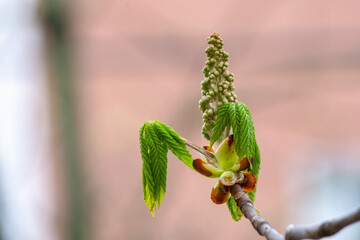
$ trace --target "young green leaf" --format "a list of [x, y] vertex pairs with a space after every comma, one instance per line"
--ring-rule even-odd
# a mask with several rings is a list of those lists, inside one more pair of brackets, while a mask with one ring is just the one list
[[145, 133], [144, 131], [146, 127], [147, 123], [146, 123], [141, 127], [140, 132], [140, 145], [141, 155], [143, 160], [142, 175], [143, 188], [144, 198], [145, 203], [149, 206], [150, 209], [154, 209], [156, 201], [155, 202], [155, 197], [153, 197], [155, 194], [155, 190], [153, 176], [152, 172], [150, 156], [149, 151], [149, 147], [146, 142], [145, 139]]
[[161, 141], [157, 133], [153, 122], [148, 122], [144, 124], [144, 138], [146, 145], [147, 149], [147, 153], [144, 158], [142, 155], [143, 162], [150, 165], [150, 171], [142, 171], [146, 176], [142, 178], [149, 179], [154, 183], [153, 189], [145, 186], [146, 192], [144, 192], [145, 203], [149, 206], [152, 215], [154, 215], [156, 203], [160, 206], [162, 198], [163, 198], [166, 191], [167, 159], [167, 148], [165, 144]]
[[142, 171], [143, 177], [142, 179], [143, 183], [144, 201], [149, 208], [153, 216], [154, 216], [156, 205], [157, 204], [159, 208], [166, 191], [167, 165], [167, 153], [169, 149], [181, 160], [192, 169], [192, 157], [186, 148], [186, 145], [183, 139], [173, 130], [168, 126], [158, 121], [149, 121], [144, 123], [140, 130], [140, 145], [141, 155], [143, 162], [143, 167]]
[[230, 123], [230, 120], [228, 112], [229, 112], [230, 103], [225, 103], [227, 104], [224, 104], [218, 109], [217, 114], [217, 118], [214, 126], [210, 140], [210, 147], [212, 147], [215, 142], [219, 139], [227, 125]]
[[256, 142], [255, 143], [255, 154], [254, 159], [252, 163], [251, 173], [257, 178], [258, 178], [258, 175], [260, 170], [261, 160], [260, 151], [258, 146]]
[[193, 169], [192, 163], [193, 161], [192, 157], [186, 147], [186, 144], [184, 140], [171, 128], [167, 125], [156, 120], [155, 123], [156, 129], [161, 137], [162, 140], [173, 153], [175, 155], [188, 166]]
[[233, 129], [235, 148], [239, 158], [241, 159], [245, 156], [251, 159], [255, 154], [255, 144], [256, 142], [255, 137], [254, 128], [251, 116], [249, 111], [245, 104], [238, 102], [230, 103], [229, 110], [229, 114], [231, 125]]
[[228, 124], [231, 123], [233, 130], [234, 139], [236, 151], [240, 159], [241, 159], [245, 156], [251, 159], [255, 154], [255, 147], [256, 141], [255, 137], [254, 128], [251, 116], [249, 111], [245, 104], [238, 102], [233, 103], [227, 103], [222, 105], [218, 110], [217, 117], [211, 137], [211, 141], [210, 144], [211, 146], [217, 141]]
[[233, 196], [232, 195], [226, 203], [230, 213], [233, 219], [233, 220], [238, 221], [240, 220], [243, 215], [243, 214], [240, 208], [238, 207], [236, 202]]
[[255, 200], [255, 196], [257, 188], [257, 185], [256, 185], [254, 190], [250, 192], [247, 193], [251, 201], [254, 202]]
[[[256, 178], [258, 181], [258, 176], [260, 169], [261, 162], [261, 158], [259, 148], [256, 142], [255, 143], [255, 155], [253, 159], [252, 167], [250, 171]], [[252, 202], [254, 202], [255, 198], [256, 191], [257, 189], [257, 185], [256, 185], [254, 190], [253, 191], [248, 193], [249, 196]]]

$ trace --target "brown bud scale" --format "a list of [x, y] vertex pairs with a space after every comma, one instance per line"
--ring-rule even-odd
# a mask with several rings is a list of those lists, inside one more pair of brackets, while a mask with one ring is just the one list
[[240, 185], [243, 191], [248, 192], [250, 192], [254, 190], [256, 185], [257, 180], [255, 176], [251, 173], [249, 172], [245, 172], [243, 173], [245, 178], [244, 182], [240, 183]]
[[214, 149], [212, 148], [209, 147], [211, 146], [203, 146], [204, 149], [213, 153], [215, 153]]
[[213, 173], [212, 173], [204, 167], [204, 164], [206, 164], [203, 160], [199, 159], [195, 159], [194, 161], [193, 159], [193, 166], [196, 171], [205, 176], [209, 177], [213, 175]]
[[240, 162], [240, 167], [239, 171], [243, 171], [250, 167], [250, 164], [247, 157], [244, 157]]
[[226, 202], [227, 202], [231, 195], [230, 191], [228, 187], [223, 185], [219, 182], [212, 188], [211, 195], [211, 200], [216, 204], [222, 204]]

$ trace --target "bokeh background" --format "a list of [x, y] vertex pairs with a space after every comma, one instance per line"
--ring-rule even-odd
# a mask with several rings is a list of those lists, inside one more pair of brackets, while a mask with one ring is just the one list
[[[161, 207], [153, 218], [143, 201], [141, 177], [142, 163], [139, 150], [138, 130], [145, 121], [157, 119], [169, 125], [182, 136], [199, 145], [208, 144], [201, 136], [202, 119], [198, 106], [203, 67], [206, 59], [204, 51], [207, 47], [206, 38], [216, 30], [225, 41], [225, 50], [230, 53], [229, 70], [234, 73], [237, 98], [248, 106], [252, 114], [262, 158], [262, 168], [259, 177], [256, 205], [260, 213], [282, 234], [289, 223], [306, 224], [341, 215], [360, 205], [360, 2], [356, 0], [342, 1], [277, 1], [155, 1], [133, 0], [86, 1], [34, 0], [0, 0], [0, 239], [9, 240], [28, 239], [32, 240], [85, 239], [107, 240], [166, 239], [260, 239], [247, 220], [234, 223], [225, 205], [214, 205], [210, 199], [210, 190], [217, 180], [205, 178], [187, 168], [182, 162], [169, 153], [167, 191]], [[360, 239], [360, 223], [346, 229], [331, 239]]]

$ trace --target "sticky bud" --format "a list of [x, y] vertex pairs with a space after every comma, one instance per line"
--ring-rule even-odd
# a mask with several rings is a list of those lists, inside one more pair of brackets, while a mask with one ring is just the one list
[[232, 168], [236, 162], [237, 156], [235, 150], [235, 146], [233, 138], [233, 135], [229, 135], [220, 145], [215, 154], [220, 169], [224, 170], [228, 170]]
[[226, 186], [225, 186], [219, 182], [217, 182], [213, 187], [211, 193], [211, 200], [216, 204], [222, 204], [226, 202], [227, 202], [231, 195], [228, 187]]
[[243, 172], [244, 176], [244, 181], [240, 183], [240, 185], [243, 191], [248, 192], [250, 192], [254, 190], [256, 185], [257, 180], [255, 176], [249, 172]]

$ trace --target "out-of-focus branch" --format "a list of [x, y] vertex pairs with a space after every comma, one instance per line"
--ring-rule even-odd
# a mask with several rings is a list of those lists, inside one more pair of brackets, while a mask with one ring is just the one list
[[335, 234], [345, 227], [360, 220], [360, 207], [356, 209], [356, 210], [341, 217], [332, 219], [330, 220], [326, 220], [320, 223], [304, 226], [299, 226], [289, 225], [286, 232], [285, 239], [288, 240], [314, 239], [321, 239], [319, 238], [330, 236]]
[[76, 114], [76, 98], [74, 88], [74, 83], [71, 53], [71, 44], [69, 41], [69, 18], [68, 16], [71, 2], [60, 0], [42, 0], [42, 4], [40, 10], [40, 14], [45, 32], [47, 48], [47, 60], [49, 71], [49, 83], [54, 89], [55, 108], [58, 112], [56, 118], [58, 131], [61, 133], [59, 140], [63, 149], [64, 157], [59, 166], [64, 166], [66, 193], [65, 193], [67, 204], [66, 209], [67, 213], [65, 222], [66, 226], [66, 239], [73, 240], [80, 240], [89, 239], [89, 224], [90, 212], [87, 203], [89, 196], [85, 191], [86, 182], [84, 178], [83, 169], [81, 158], [81, 152], [78, 146], [78, 142]]
[[341, 217], [325, 221], [321, 223], [318, 223], [305, 226], [295, 226], [291, 224], [287, 228], [286, 234], [284, 236], [279, 233], [264, 219], [260, 215], [255, 208], [253, 204], [247, 194], [242, 191], [240, 185], [236, 184], [230, 187], [231, 194], [233, 195], [238, 205], [246, 218], [250, 220], [255, 230], [262, 236], [269, 240], [290, 240], [313, 239], [318, 239], [336, 234], [338, 232], [343, 228], [347, 226], [360, 220], [360, 207], [354, 211], [348, 214]]

